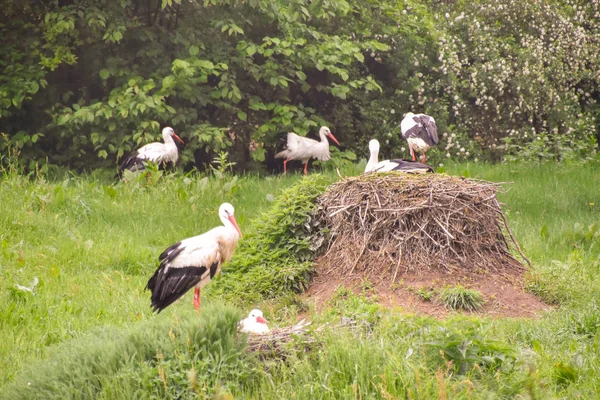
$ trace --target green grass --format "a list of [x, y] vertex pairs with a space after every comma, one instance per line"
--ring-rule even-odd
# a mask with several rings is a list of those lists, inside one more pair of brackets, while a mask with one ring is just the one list
[[441, 289], [438, 295], [445, 307], [451, 310], [479, 311], [484, 305], [485, 301], [482, 294], [477, 290], [465, 288], [461, 284], [454, 286], [448, 286]]
[[[276, 287], [289, 264], [276, 265], [276, 259], [236, 259], [203, 294], [203, 309], [200, 320], [194, 312], [189, 294], [159, 315], [152, 315], [145, 283], [156, 267], [156, 256], [172, 242], [204, 231], [218, 224], [217, 207], [223, 201], [233, 202], [244, 237], [239, 246], [239, 255], [248, 255], [272, 226], [274, 241], [285, 236], [269, 217], [250, 223], [264, 211], [287, 211], [291, 200], [271, 199], [300, 180], [300, 175], [268, 178], [242, 177], [225, 189], [219, 180], [174, 176], [153, 183], [137, 182], [114, 185], [99, 179], [70, 177], [55, 183], [9, 175], [0, 181], [0, 387], [0, 398], [197, 398], [324, 398], [528, 398], [597, 398], [600, 392], [600, 321], [600, 245], [594, 224], [600, 223], [600, 165], [541, 165], [524, 163], [499, 165], [447, 165], [450, 174], [514, 183], [501, 196], [513, 232], [534, 265], [526, 287], [559, 306], [536, 320], [454, 316], [443, 321], [380, 308], [372, 299], [340, 290], [325, 312], [308, 311], [314, 327], [329, 322], [309, 351], [292, 347], [283, 359], [276, 357], [263, 360], [243, 352], [243, 339], [235, 339], [234, 322], [252, 304], [262, 308], [272, 325], [289, 325], [306, 305], [287, 290], [304, 281], [304, 269], [290, 275], [290, 286]], [[305, 249], [305, 241], [283, 241], [260, 250], [270, 252], [282, 244]], [[335, 327], [343, 316], [357, 320], [356, 327]], [[39, 281], [31, 293], [14, 285], [30, 286], [36, 277]], [[302, 250], [300, 259], [287, 260], [295, 265], [307, 261]], [[335, 174], [328, 173], [323, 182], [335, 181]], [[239, 309], [217, 304], [232, 301]]]

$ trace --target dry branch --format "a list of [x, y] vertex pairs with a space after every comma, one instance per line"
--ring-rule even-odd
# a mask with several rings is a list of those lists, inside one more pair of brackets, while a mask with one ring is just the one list
[[[268, 333], [260, 335], [254, 334], [249, 334], [247, 342], [247, 350], [258, 352], [273, 352], [277, 353], [281, 352], [285, 344], [291, 342], [294, 337], [306, 333], [308, 327], [311, 323], [303, 320], [293, 326], [273, 329]], [[302, 339], [306, 343], [310, 343], [314, 339], [307, 337]]]
[[327, 253], [319, 260], [324, 269], [344, 278], [356, 273], [368, 278], [387, 279], [391, 284], [400, 275], [399, 270], [417, 272], [426, 269], [430, 270], [461, 271], [467, 273], [502, 273], [520, 271], [525, 267], [510, 254], [514, 249], [527, 261], [509, 229], [495, 194], [502, 189], [502, 184], [436, 174], [414, 175], [399, 173], [369, 174], [344, 179], [330, 186], [325, 194], [319, 198], [318, 218], [329, 231], [329, 244]]

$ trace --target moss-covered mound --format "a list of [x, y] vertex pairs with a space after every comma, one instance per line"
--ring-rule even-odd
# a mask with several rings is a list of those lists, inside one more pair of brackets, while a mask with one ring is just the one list
[[256, 219], [251, 225], [249, 231], [240, 242], [230, 263], [224, 267], [219, 278], [207, 288], [211, 297], [217, 297], [238, 303], [252, 303], [265, 298], [272, 298], [291, 292], [302, 292], [307, 286], [314, 268], [315, 251], [312, 238], [319, 231], [313, 222], [317, 199], [324, 191], [327, 185], [325, 179], [320, 175], [309, 175], [293, 186], [283, 191], [275, 199], [271, 208]]

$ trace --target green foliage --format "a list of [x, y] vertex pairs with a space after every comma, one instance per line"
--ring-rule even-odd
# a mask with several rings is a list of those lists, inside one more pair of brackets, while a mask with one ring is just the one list
[[578, 376], [577, 370], [570, 365], [561, 362], [557, 362], [553, 367], [553, 378], [555, 382], [559, 385], [567, 385], [577, 380]]
[[289, 291], [300, 292], [306, 289], [312, 272], [315, 253], [311, 245], [311, 237], [319, 231], [311, 222], [315, 208], [316, 199], [325, 189], [325, 180], [322, 176], [315, 174], [303, 178], [295, 185], [285, 190], [277, 196], [269, 210], [258, 217], [252, 223], [252, 229], [241, 241], [229, 265], [224, 268], [219, 278], [207, 290], [211, 296], [217, 296], [231, 301], [254, 302], [264, 298], [271, 298], [283, 295]]
[[370, 293], [371, 287], [363, 288], [361, 295], [356, 295], [350, 290], [343, 286], [340, 286], [336, 288], [328, 305], [331, 307], [328, 312], [330, 316], [339, 315], [364, 325], [371, 326], [379, 321], [381, 317], [381, 308], [377, 302], [377, 298], [374, 294]]
[[397, 157], [407, 156], [406, 144], [399, 136], [399, 122], [406, 111], [427, 112], [435, 117], [443, 140], [430, 153], [433, 165], [447, 159], [568, 160], [593, 158], [598, 143], [598, 60], [600, 27], [597, 2], [570, 0], [540, 3], [511, 1], [502, 5], [492, 0], [441, 3], [418, 0], [405, 2], [338, 0], [322, 2], [253, 0], [189, 2], [170, 0], [105, 2], [98, 3], [11, 1], [0, 11], [3, 58], [0, 62], [0, 118], [7, 137], [0, 141], [2, 152], [10, 146], [20, 148], [26, 169], [47, 163], [81, 169], [108, 167], [136, 147], [156, 139], [162, 126], [170, 125], [187, 141], [180, 158], [187, 169], [200, 164], [200, 155], [228, 150], [238, 169], [257, 168], [253, 161], [262, 163], [276, 144], [278, 132], [291, 130], [304, 135], [325, 123], [336, 131], [345, 149], [333, 161], [353, 162], [352, 154], [365, 154], [368, 140], [375, 137], [382, 142], [382, 152]]
[[416, 295], [423, 301], [432, 301], [436, 294], [436, 292], [433, 288], [429, 287], [420, 287], [419, 289], [415, 289], [411, 287], [407, 289]]
[[186, 313], [185, 318], [172, 320], [157, 317], [128, 330], [120, 329], [103, 330], [77, 339], [53, 349], [46, 360], [28, 366], [11, 385], [5, 387], [1, 397], [9, 399], [50, 398], [146, 398], [150, 392], [162, 398], [175, 398], [214, 394], [223, 380], [239, 379], [238, 371], [245, 363], [241, 356], [244, 342], [236, 339], [238, 322], [241, 316], [240, 312], [230, 307], [218, 306], [205, 309], [199, 318], [193, 313]]
[[[228, 295], [218, 287], [235, 268], [224, 267], [222, 282], [214, 281], [203, 292], [201, 317], [193, 311], [191, 293], [158, 315], [150, 313], [149, 293], [142, 289], [157, 265], [156, 256], [170, 244], [218, 225], [217, 207], [223, 201], [233, 202], [244, 237], [237, 251], [254, 229], [250, 221], [272, 206], [279, 190], [296, 184], [300, 176], [258, 178], [250, 175], [240, 176], [236, 193], [220, 193], [222, 181], [213, 176], [168, 174], [154, 184], [140, 182], [114, 183], [112, 171], [81, 177], [63, 173], [22, 175], [5, 170], [0, 180], [0, 398], [20, 398], [40, 388], [26, 389], [27, 377], [51, 386], [56, 398], [210, 398], [231, 396], [236, 399], [399, 398], [493, 399], [498, 398], [597, 398], [600, 383], [597, 322], [600, 281], [597, 249], [586, 236], [597, 217], [600, 166], [592, 162], [584, 168], [576, 164], [535, 163], [501, 164], [447, 163], [446, 170], [455, 176], [466, 172], [474, 178], [513, 183], [509, 191], [499, 194], [513, 233], [533, 263], [532, 270], [553, 294], [561, 296], [560, 304], [533, 318], [496, 318], [453, 316], [443, 319], [411, 314], [411, 310], [387, 309], [378, 305], [367, 281], [357, 296], [341, 289], [334, 305], [326, 304], [317, 312], [305, 297], [286, 290], [284, 296], [247, 304], [263, 295], [247, 296], [243, 312], [216, 305]], [[239, 351], [244, 341], [228, 346], [233, 321], [256, 306], [264, 310], [272, 328], [293, 325], [301, 311], [316, 332], [309, 333], [312, 345], [293, 347], [284, 360], [265, 360]], [[199, 340], [188, 345], [185, 334], [196, 331]], [[342, 317], [351, 317], [357, 324], [340, 326]], [[332, 170], [323, 176], [326, 183], [338, 178]], [[244, 284], [250, 293], [255, 291], [251, 280]], [[17, 289], [16, 284], [33, 290], [33, 294]], [[14, 299], [11, 287], [24, 294]], [[204, 330], [215, 326], [214, 336]], [[212, 339], [224, 337], [223, 344]], [[84, 382], [75, 387], [68, 382]], [[237, 288], [233, 280], [226, 285]]]
[[485, 302], [483, 296], [479, 291], [472, 289], [468, 289], [459, 284], [454, 286], [447, 286], [440, 290], [438, 297], [439, 296], [442, 302], [448, 309], [452, 310], [479, 311], [483, 306]]
[[598, 97], [594, 95], [597, 77], [591, 79], [592, 71], [597, 70], [597, 17], [592, 25], [588, 25], [588, 18], [598, 13], [599, 5], [594, 2], [566, 1], [541, 3], [512, 1], [500, 4], [493, 1], [484, 0], [475, 2], [465, 2], [456, 7], [450, 7], [445, 15], [447, 29], [440, 38], [440, 69], [442, 73], [436, 89], [443, 89], [451, 99], [450, 121], [480, 144], [495, 151], [497, 156], [505, 153], [530, 160], [569, 159], [588, 155], [596, 148], [597, 106]]
[[592, 300], [591, 304], [586, 304], [580, 312], [571, 316], [569, 323], [573, 332], [579, 335], [583, 335], [589, 338], [594, 338], [600, 330], [600, 310], [595, 300]]
[[525, 290], [535, 295], [547, 304], [556, 305], [563, 303], [567, 300], [567, 293], [561, 283], [556, 280], [552, 273], [549, 273], [545, 275], [538, 273], [527, 275], [526, 279]]
[[438, 361], [437, 366], [443, 368], [449, 360], [454, 372], [463, 376], [476, 367], [486, 370], [509, 369], [513, 367], [516, 359], [515, 350], [509, 345], [500, 341], [488, 338], [486, 334], [486, 330], [474, 324], [468, 323], [457, 330], [441, 327], [433, 339], [424, 344], [431, 352], [431, 356]]
[[[255, 177], [240, 177], [237, 181], [238, 189], [233, 193], [222, 193], [222, 181], [211, 177], [205, 179], [194, 174], [184, 178], [167, 175], [155, 182], [133, 180], [115, 184], [112, 171], [103, 180], [95, 176], [81, 177], [66, 175], [54, 182], [41, 173], [30, 177], [10, 173], [0, 178], [0, 333], [3, 339], [0, 345], [0, 386], [10, 379], [30, 357], [44, 357], [47, 346], [65, 341], [100, 326], [120, 326], [137, 323], [152, 318], [148, 292], [142, 289], [158, 265], [157, 257], [170, 244], [206, 231], [219, 224], [217, 209], [225, 200], [235, 205], [236, 218], [242, 230], [246, 234], [250, 217], [269, 208], [266, 196], [294, 183], [295, 179], [259, 179]], [[160, 314], [168, 316], [191, 307], [191, 299], [185, 298]], [[31, 287], [36, 276], [39, 282], [32, 293], [21, 291], [15, 285]]]
[[[236, 160], [246, 161], [249, 145], [258, 143], [251, 156], [258, 161], [264, 158], [264, 143], [271, 144], [283, 128], [305, 134], [327, 120], [314, 106], [303, 106], [324, 97], [334, 102], [381, 88], [371, 75], [360, 71], [365, 52], [372, 47], [384, 51], [387, 47], [368, 32], [353, 34], [328, 29], [351, 13], [351, 5], [344, 0], [306, 4], [302, 1], [272, 3], [264, 0], [246, 2], [228, 1], [193, 2], [165, 1], [156, 4], [138, 0], [103, 4], [55, 3], [43, 8], [34, 2], [13, 2], [1, 12], [10, 23], [0, 25], [1, 33], [11, 39], [1, 48], [13, 61], [6, 64], [7, 76], [0, 83], [0, 112], [9, 120], [2, 126], [9, 131], [10, 143], [21, 148], [27, 161], [48, 158], [48, 162], [79, 168], [106, 166], [138, 146], [152, 140], [162, 126], [171, 125], [188, 143], [182, 155], [183, 164], [193, 160], [194, 151], [202, 149], [215, 153], [236, 146]], [[44, 114], [44, 118], [32, 120], [27, 116]], [[49, 49], [46, 54], [37, 50], [40, 45]], [[19, 40], [26, 31], [28, 40]]]

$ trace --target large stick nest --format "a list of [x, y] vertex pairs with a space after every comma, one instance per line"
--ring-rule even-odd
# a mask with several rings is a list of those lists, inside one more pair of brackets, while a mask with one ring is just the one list
[[488, 272], [512, 274], [523, 269], [523, 265], [510, 253], [517, 250], [526, 261], [511, 233], [495, 194], [501, 189], [501, 184], [436, 174], [412, 175], [401, 173], [383, 174], [364, 174], [359, 177], [346, 178], [332, 185], [319, 200], [317, 218], [329, 231], [328, 249], [320, 261], [320, 270], [346, 278], [353, 274], [395, 282], [400, 273], [418, 273], [424, 269], [453, 272], [459, 270], [466, 273], [484, 273]]

